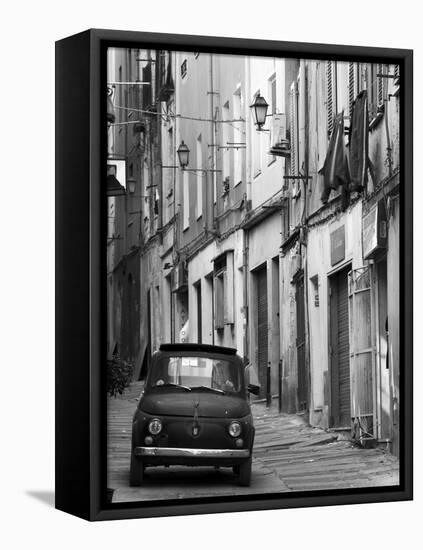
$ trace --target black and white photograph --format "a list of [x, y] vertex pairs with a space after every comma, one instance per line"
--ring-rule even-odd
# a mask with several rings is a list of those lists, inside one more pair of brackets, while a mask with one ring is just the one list
[[338, 60], [153, 49], [142, 46], [107, 48], [107, 121], [107, 234], [103, 243], [107, 251], [107, 302], [107, 495], [111, 504], [307, 492], [387, 487], [400, 485], [400, 338], [401, 326], [400, 303], [400, 120], [401, 66], [362, 59]]

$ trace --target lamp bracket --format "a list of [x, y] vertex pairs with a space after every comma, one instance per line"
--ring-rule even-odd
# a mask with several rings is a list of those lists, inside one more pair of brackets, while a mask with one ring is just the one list
[[182, 168], [183, 171], [192, 172], [206, 172], [221, 173], [222, 171], [223, 170], [213, 169], [196, 169], [186, 168]]
[[303, 181], [304, 185], [306, 185], [308, 180], [312, 180], [312, 176], [304, 175], [303, 175], [300, 173], [299, 175], [283, 176], [283, 179], [286, 180], [299, 180]]

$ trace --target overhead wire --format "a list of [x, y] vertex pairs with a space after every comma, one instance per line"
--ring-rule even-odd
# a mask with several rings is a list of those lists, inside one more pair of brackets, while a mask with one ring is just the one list
[[[159, 112], [142, 109], [132, 108], [114, 105], [114, 109], [118, 109], [123, 110], [132, 111], [145, 114], [158, 116], [163, 117], [167, 116], [171, 118], [179, 119], [183, 119], [203, 122], [226, 123], [246, 122], [245, 119], [239, 118], [240, 119], [217, 120], [199, 117], [194, 117], [186, 115], [182, 115], [177, 113], [173, 114]], [[120, 123], [112, 123], [111, 126], [115, 125]], [[141, 122], [139, 121], [130, 121], [133, 122]]]

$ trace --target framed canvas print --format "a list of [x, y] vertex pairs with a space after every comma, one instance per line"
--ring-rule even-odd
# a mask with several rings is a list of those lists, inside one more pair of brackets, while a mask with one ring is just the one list
[[97, 30], [89, 30], [56, 43], [56, 253], [57, 325], [56, 386], [56, 507], [87, 519], [99, 520], [412, 499], [412, 51], [405, 50]]

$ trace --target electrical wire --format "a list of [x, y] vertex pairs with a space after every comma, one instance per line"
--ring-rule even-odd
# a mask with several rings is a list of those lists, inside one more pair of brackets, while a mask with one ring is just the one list
[[[217, 120], [205, 118], [188, 116], [187, 115], [163, 113], [159, 112], [141, 109], [118, 106], [114, 105], [114, 109], [118, 109], [122, 110], [138, 112], [139, 113], [158, 116], [163, 117], [168, 117], [177, 119], [181, 119], [197, 121], [204, 122], [223, 123], [227, 123], [246, 122], [245, 119], [239, 118], [240, 119]], [[112, 126], [120, 123], [114, 123], [110, 125]], [[136, 122], [141, 122], [139, 121], [133, 121]]]

